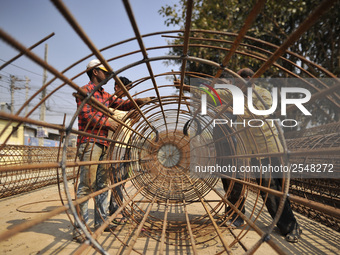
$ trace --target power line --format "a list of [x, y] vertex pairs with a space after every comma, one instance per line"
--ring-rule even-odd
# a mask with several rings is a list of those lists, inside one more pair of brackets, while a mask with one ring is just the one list
[[[39, 74], [24, 68], [16, 65], [14, 64], [9, 64], [11, 65], [18, 68], [31, 73], [37, 75], [41, 77], [43, 77], [43, 75]], [[8, 62], [2, 59], [0, 59], [0, 61], [6, 62]]]
[[[2, 70], [0, 71], [0, 75], [2, 78], [1, 77], [0, 82], [4, 82], [5, 83], [10, 84], [10, 81], [12, 74], [4, 71]], [[21, 79], [24, 79], [25, 76], [23, 75], [14, 75], [17, 77]], [[39, 85], [35, 86], [30, 86], [33, 88], [39, 88], [42, 86], [38, 86]], [[30, 79], [31, 81], [31, 76]], [[37, 77], [36, 79], [38, 79]], [[37, 83], [36, 81], [35, 83]]]
[[7, 89], [8, 89], [8, 86], [5, 86], [0, 84], [0, 87]]

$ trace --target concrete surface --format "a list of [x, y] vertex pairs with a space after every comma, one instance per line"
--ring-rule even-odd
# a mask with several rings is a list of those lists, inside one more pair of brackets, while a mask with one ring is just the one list
[[[73, 254], [80, 245], [72, 240], [72, 225], [66, 213], [62, 213], [38, 225], [34, 226], [0, 242], [0, 254], [16, 254]], [[21, 223], [38, 218], [61, 205], [57, 186], [51, 186], [34, 191], [0, 200], [0, 233], [1, 233]], [[298, 220], [303, 230], [303, 234], [299, 242], [295, 244], [287, 243], [281, 235], [276, 227], [271, 236], [272, 240], [287, 254], [310, 254], [314, 255], [327, 254], [340, 254], [340, 233], [307, 218], [297, 213], [295, 213]], [[104, 233], [98, 240], [101, 245], [110, 254], [117, 254], [118, 250], [123, 247], [118, 239], [122, 240], [128, 235], [135, 231], [135, 227], [132, 223], [127, 225], [116, 227], [115, 236], [110, 233]], [[259, 235], [252, 230], [247, 232], [241, 229], [236, 229], [231, 232], [226, 228], [222, 227], [225, 231], [226, 240], [230, 243], [235, 240], [235, 236], [246, 234], [241, 240], [242, 244], [248, 249], [254, 245], [259, 239]], [[161, 243], [148, 236], [142, 235], [138, 237], [135, 248], [138, 252], [133, 252], [130, 254], [157, 254]], [[215, 238], [197, 246], [198, 254], [210, 255], [218, 253], [224, 250], [218, 238]], [[175, 242], [173, 245], [167, 245], [165, 249], [165, 254], [193, 254], [189, 243], [184, 243], [188, 246], [177, 246]], [[265, 231], [267, 224], [272, 220], [266, 210], [260, 214], [260, 216], [256, 223], [261, 229]], [[262, 244], [255, 254], [278, 254], [267, 244]], [[232, 254], [244, 254], [245, 252], [241, 244], [236, 244], [231, 248]], [[81, 254], [99, 254], [92, 247]], [[189, 214], [200, 213], [200, 209], [190, 208]], [[206, 238], [211, 239], [211, 234], [209, 234], [209, 227], [201, 231], [208, 231]], [[177, 214], [170, 209], [170, 215], [175, 218]], [[247, 199], [247, 203], [252, 203], [251, 199]], [[124, 255], [128, 249], [123, 248]], [[157, 212], [157, 206], [153, 211]]]

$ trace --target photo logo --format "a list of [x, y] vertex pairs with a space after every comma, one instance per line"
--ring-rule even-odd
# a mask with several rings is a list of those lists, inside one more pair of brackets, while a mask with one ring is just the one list
[[[222, 105], [222, 101], [216, 90], [211, 86], [203, 83], [204, 84], [200, 84], [206, 86], [208, 88], [212, 91], [214, 92], [214, 93], [217, 97], [221, 105]], [[211, 92], [201, 87], [197, 87], [200, 89], [205, 92], [211, 97], [214, 102], [215, 106], [217, 106], [217, 103], [214, 96], [210, 93]], [[206, 103], [206, 98], [205, 99], [205, 105]], [[205, 95], [205, 97], [207, 96], [204, 94], [201, 95]], [[206, 107], [205, 110], [206, 112]]]
[[[286, 117], [287, 113], [287, 105], [292, 104], [296, 106], [304, 115], [309, 116], [312, 114], [302, 105], [308, 102], [311, 98], [311, 93], [306, 89], [298, 87], [283, 87], [280, 94], [281, 96], [281, 115]], [[244, 94], [240, 88], [235, 85], [229, 84], [216, 84], [215, 87], [217, 89], [223, 89], [227, 90], [231, 93], [232, 97], [233, 115], [243, 115], [244, 113], [245, 103]], [[269, 109], [264, 110], [260, 110], [256, 109], [253, 105], [253, 88], [248, 86], [247, 91], [247, 106], [250, 112], [256, 115], [269, 115], [275, 112], [277, 108], [278, 104], [278, 89], [274, 87], [272, 90], [272, 104]], [[203, 88], [199, 88], [206, 92], [206, 94], [201, 94], [201, 115], [207, 115], [207, 109], [207, 93], [210, 97], [214, 100], [215, 106], [217, 106], [216, 100], [210, 92]], [[202, 84], [212, 90], [222, 104], [220, 97], [215, 89], [208, 85]], [[288, 95], [290, 94], [294, 94], [305, 95], [301, 98], [289, 98]]]

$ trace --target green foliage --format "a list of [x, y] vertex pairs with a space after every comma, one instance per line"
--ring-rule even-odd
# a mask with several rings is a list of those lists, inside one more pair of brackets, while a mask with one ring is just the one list
[[[304, 21], [317, 5], [322, 2], [319, 0], [307, 0], [275, 1], [267, 1], [263, 9], [256, 19], [252, 27], [248, 30], [247, 35], [280, 46], [294, 30]], [[340, 75], [339, 59], [340, 53], [340, 1], [337, 1], [330, 11], [325, 15], [310, 29], [302, 35], [298, 42], [291, 46], [290, 50], [300, 55], [304, 56], [313, 62], [322, 66], [336, 75]], [[194, 4], [192, 24], [191, 29], [198, 29], [237, 33], [242, 27], [247, 16], [257, 1], [251, 0], [208, 0], [210, 1], [196, 0]], [[186, 9], [186, 1], [180, 0], [178, 4], [172, 6], [166, 5], [158, 11], [165, 19], [166, 26], [178, 25], [184, 28]], [[218, 50], [206, 49], [202, 47], [190, 48], [191, 55], [219, 62], [223, 59], [224, 55]], [[247, 61], [250, 66], [255, 67], [261, 64], [257, 61], [239, 56], [233, 59], [232, 67], [235, 68], [245, 65]], [[214, 70], [210, 67], [202, 67], [197, 64], [187, 66], [192, 71], [205, 71], [210, 74]], [[225, 47], [231, 46], [221, 42], [204, 42], [204, 44]], [[175, 48], [170, 50], [170, 54], [181, 55], [181, 48]], [[307, 70], [317, 75], [317, 71], [311, 66], [305, 67]], [[175, 39], [171, 44], [182, 44], [182, 39]], [[217, 36], [204, 34], [205, 38], [214, 38]], [[290, 66], [288, 69], [294, 72], [299, 71]], [[278, 75], [273, 70], [267, 75]], [[225, 37], [224, 40], [233, 40], [233, 37]], [[292, 56], [288, 56], [294, 62], [297, 60]], [[203, 34], [196, 33], [195, 36], [203, 36]]]
[[[223, 34], [196, 32], [190, 35], [201, 39], [199, 40], [190, 39], [190, 45], [189, 55], [221, 63], [235, 38], [231, 33], [237, 34], [242, 27], [249, 13], [257, 1], [251, 0], [196, 0], [194, 4], [191, 29], [209, 30], [230, 33]], [[288, 49], [321, 66], [339, 77], [340, 71], [340, 0], [338, 0], [328, 12], [324, 15]], [[279, 46], [295, 31], [322, 1], [318, 0], [302, 0], [278, 1], [268, 0], [248, 31], [246, 35]], [[245, 38], [240, 46], [228, 64], [227, 67], [235, 71], [242, 67], [248, 66], [256, 71], [264, 62], [260, 58], [267, 59], [276, 48], [257, 41], [250, 40]], [[185, 29], [186, 1], [180, 0], [177, 5], [166, 5], [158, 11], [164, 17], [166, 26], [178, 25]], [[326, 100], [318, 100], [313, 107], [313, 123], [325, 123], [339, 120], [339, 113], [332, 103]], [[308, 63], [302, 63], [296, 56], [289, 54], [284, 54], [285, 58], [317, 77], [325, 77], [324, 73]], [[187, 62], [187, 70], [214, 75], [217, 70], [213, 67], [195, 62]], [[303, 76], [308, 76], [305, 72], [288, 62], [279, 59], [277, 63], [293, 73]], [[265, 77], [284, 77], [288, 75], [273, 66], [265, 73]], [[169, 54], [182, 56], [182, 46], [171, 48]], [[182, 37], [171, 41], [171, 45], [181, 45], [183, 41]], [[248, 56], [239, 52], [251, 53], [257, 57]], [[303, 125], [309, 124], [307, 119]], [[338, 99], [333, 97], [334, 101]]]

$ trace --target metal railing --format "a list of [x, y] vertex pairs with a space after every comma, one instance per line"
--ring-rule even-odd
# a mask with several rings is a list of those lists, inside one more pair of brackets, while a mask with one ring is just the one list
[[[34, 190], [48, 185], [55, 184], [62, 181], [61, 168], [48, 168], [50, 167], [36, 169], [30, 166], [34, 166], [34, 164], [38, 164], [42, 166], [47, 163], [58, 161], [59, 153], [59, 147], [53, 147], [28, 146], [18, 145], [5, 145], [0, 151], [0, 198], [6, 197]], [[67, 150], [67, 161], [73, 161], [76, 157], [76, 148], [69, 147]], [[73, 167], [66, 169], [66, 175], [68, 180], [75, 178], [77, 173]], [[14, 167], [25, 165], [26, 168], [15, 170]]]

